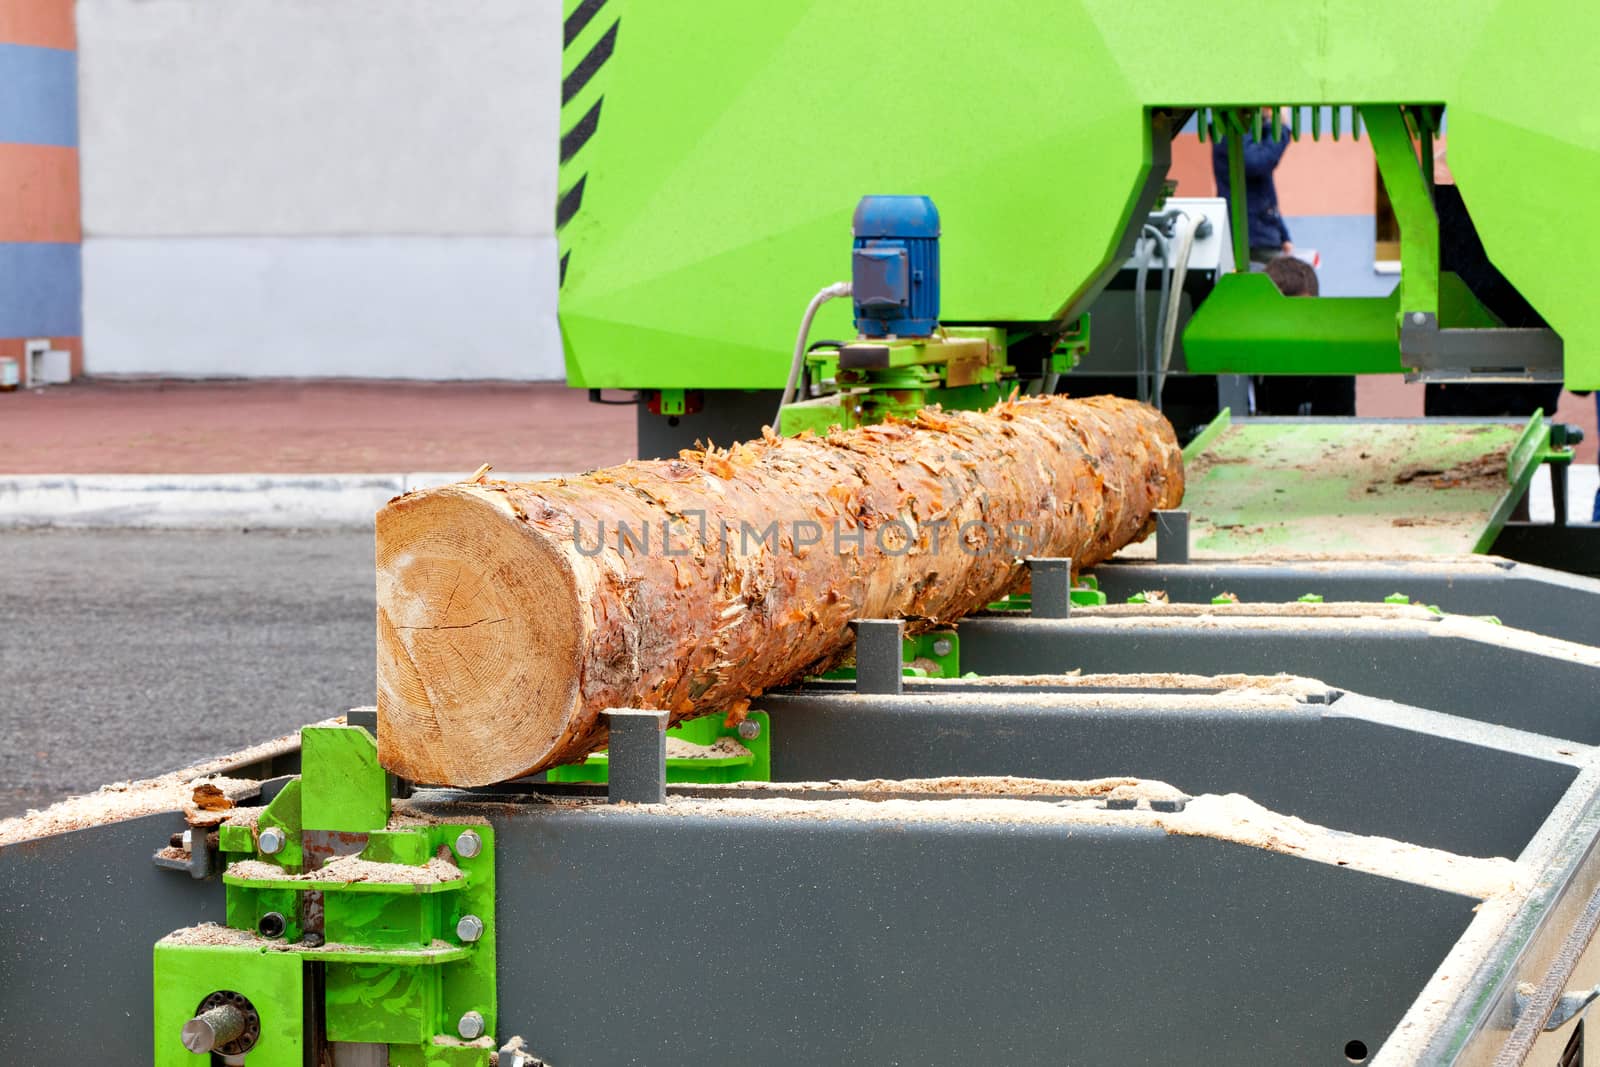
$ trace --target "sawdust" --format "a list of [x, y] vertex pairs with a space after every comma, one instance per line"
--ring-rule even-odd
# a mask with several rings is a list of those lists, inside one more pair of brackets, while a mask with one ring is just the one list
[[1519, 867], [1509, 858], [1474, 858], [1381, 837], [1369, 837], [1336, 831], [1270, 810], [1239, 794], [1195, 796], [1181, 813], [1159, 814], [1155, 818], [1169, 833], [1216, 838], [1365, 871], [1449, 892], [1485, 899], [1516, 891]]
[[463, 877], [462, 872], [449, 858], [449, 849], [441, 848], [438, 854], [422, 865], [376, 862], [363, 859], [356, 855], [330, 858], [320, 869], [293, 874], [274, 864], [257, 860], [240, 860], [229, 865], [226, 874], [232, 877], [249, 880], [260, 880], [386, 884], [431, 884], [455, 881]]
[[1244, 693], [1300, 697], [1325, 693], [1329, 687], [1323, 682], [1289, 674], [1261, 675], [1228, 674], [1224, 675], [1200, 675], [1176, 673], [1112, 674], [1083, 674], [1075, 671], [1063, 674], [1037, 675], [988, 675], [967, 679], [930, 679], [919, 681], [915, 687], [936, 690], [941, 687], [956, 688], [990, 688], [1047, 687], [1067, 689], [1145, 690], [1202, 691], [1213, 696]]
[[259, 938], [252, 932], [208, 922], [178, 930], [160, 939], [159, 944], [198, 946], [233, 946], [256, 943], [264, 946], [271, 943], [268, 939]]
[[[371, 946], [337, 942], [328, 942], [311, 949], [303, 943], [260, 937], [253, 931], [237, 929], [212, 923], [205, 923], [178, 930], [162, 938], [159, 944], [211, 947], [251, 947], [259, 950], [285, 952], [346, 953], [355, 954], [374, 951]], [[425, 949], [435, 952], [452, 952], [460, 947], [436, 938]]]
[[158, 850], [155, 854], [156, 858], [185, 862], [190, 858], [190, 853], [182, 848], [170, 845]]
[[[222, 821], [227, 810], [205, 809], [194, 803], [193, 788], [197, 783], [215, 785], [232, 803], [254, 794], [259, 784], [251, 780], [226, 777], [227, 772], [294, 752], [298, 747], [297, 732], [152, 779], [112, 783], [93, 793], [74, 797], [0, 822], [0, 847], [48, 836], [100, 826], [154, 814], [184, 811], [188, 818], [191, 807], [198, 825], [214, 825]], [[339, 724], [338, 718], [314, 725]], [[215, 803], [207, 791], [208, 803]]]
[[697, 744], [678, 737], [668, 736], [666, 740], [666, 757], [670, 759], [718, 759], [751, 756], [751, 751], [737, 739], [729, 736], [720, 737], [710, 745]]
[[1316, 603], [1302, 602], [1235, 602], [1221, 604], [1199, 603], [1119, 604], [1075, 607], [1072, 615], [1090, 618], [1151, 617], [1178, 618], [1210, 617], [1225, 618], [1257, 617], [1274, 618], [1360, 618], [1432, 620], [1438, 617], [1420, 605], [1344, 601]]
[[254, 831], [257, 827], [260, 816], [265, 810], [265, 806], [253, 806], [249, 807], [236, 807], [227, 812], [220, 825], [246, 827]]
[[[1174, 800], [1187, 798], [1187, 794], [1165, 782], [1127, 777], [1117, 777], [1086, 780], [1062, 780], [1009, 776], [948, 776], [934, 778], [886, 779], [740, 783], [728, 788], [748, 792], [769, 790], [862, 794], [878, 793], [944, 795], [984, 797], [1051, 796], [1056, 797], [1149, 800]], [[700, 793], [715, 792], [717, 787], [700, 787]]]
[[208, 828], [222, 822], [229, 808], [206, 807], [193, 801], [196, 790], [200, 791], [207, 806], [255, 795], [259, 788], [257, 781], [222, 777], [193, 779], [188, 771], [181, 771], [152, 780], [114, 783], [94, 793], [70, 798], [45, 808], [0, 822], [0, 848], [25, 841], [166, 812], [182, 812], [191, 825]]
[[[1060, 828], [1069, 832], [1082, 826], [1145, 827], [1176, 836], [1208, 837], [1480, 899], [1518, 892], [1519, 866], [1510, 859], [1469, 857], [1386, 838], [1344, 833], [1271, 811], [1241, 795], [1192, 797], [1181, 812], [1158, 812], [1141, 808], [1112, 810], [1091, 799], [1051, 801], [980, 797], [956, 799], [811, 799], [734, 797], [710, 799], [670, 796], [665, 804], [590, 806], [589, 811], [602, 818], [624, 814], [657, 817], [726, 817], [800, 821], [852, 821], [909, 825], [920, 824], [981, 823]], [[885, 781], [885, 791], [899, 791], [905, 783]], [[551, 808], [574, 808], [568, 803], [554, 802]], [[1129, 779], [1137, 788], [1149, 785], [1142, 780]]]
[[1450, 489], [1470, 487], [1499, 488], [1506, 484], [1511, 446], [1507, 444], [1487, 453], [1443, 469], [1421, 465], [1413, 465], [1402, 468], [1393, 478], [1393, 483], [1397, 485], [1420, 483], [1432, 489]]
[[[1163, 613], [1146, 615], [1137, 622], [1140, 629], [1177, 631], [1216, 630], [1234, 632], [1291, 633], [1336, 633], [1425, 634], [1425, 627], [1442, 626], [1449, 620], [1462, 617], [1442, 617], [1418, 608], [1419, 614], [1396, 617], [1370, 616], [1322, 617], [1309, 614], [1278, 616], [1205, 612], [1187, 615]], [[1114, 618], [1081, 618], [1076, 626], [1087, 632], [1110, 631], [1126, 633], [1127, 623]]]
[[1555, 638], [1466, 616], [1448, 616], [1440, 621], [1440, 633], [1518, 650], [1542, 657], [1555, 658], [1600, 669], [1600, 647]]
[[[919, 706], [919, 702], [943, 702], [959, 699], [962, 707], [969, 710], [1032, 708], [1110, 711], [1170, 710], [1174, 693], [1183, 692], [1185, 708], [1201, 711], [1212, 708], [1240, 711], [1276, 712], [1305, 710], [1304, 694], [1296, 690], [1276, 691], [1242, 688], [1218, 692], [1185, 692], [1183, 687], [1149, 687], [1119, 690], [1113, 686], [1095, 687], [1095, 676], [1085, 676], [1090, 684], [1076, 688], [1058, 685], [1065, 676], [1041, 676], [1033, 680], [1027, 677], [1003, 679], [1011, 686], [985, 684], [981, 679], [928, 680], [906, 685], [899, 700], [910, 709]], [[842, 705], [858, 702], [871, 702], [879, 698], [852, 692], [818, 693], [810, 699]], [[1310, 692], [1327, 692], [1327, 685], [1309, 686]]]

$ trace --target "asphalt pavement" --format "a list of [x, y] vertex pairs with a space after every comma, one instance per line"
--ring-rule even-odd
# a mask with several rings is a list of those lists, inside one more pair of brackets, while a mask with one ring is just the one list
[[0, 753], [0, 818], [117, 780], [149, 777], [291, 731], [299, 726], [373, 701], [375, 661], [373, 540], [370, 530], [304, 533], [94, 530], [0, 531]]

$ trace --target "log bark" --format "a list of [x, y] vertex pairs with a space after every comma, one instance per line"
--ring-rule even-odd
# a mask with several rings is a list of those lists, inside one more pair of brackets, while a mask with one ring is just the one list
[[1071, 557], [1079, 567], [1093, 565], [1150, 531], [1153, 509], [1178, 505], [1183, 489], [1181, 454], [1170, 424], [1154, 409], [1120, 398], [1011, 400], [986, 413], [926, 410], [911, 420], [816, 436], [765, 439], [539, 483], [460, 483], [398, 496], [376, 516], [379, 756], [384, 767], [413, 781], [460, 786], [491, 784], [579, 758], [605, 744], [604, 708], [645, 707], [670, 710], [674, 721], [712, 712], [741, 717], [753, 696], [837, 664], [851, 652], [853, 619], [904, 617], [914, 630], [952, 621], [1022, 586], [1025, 556]]

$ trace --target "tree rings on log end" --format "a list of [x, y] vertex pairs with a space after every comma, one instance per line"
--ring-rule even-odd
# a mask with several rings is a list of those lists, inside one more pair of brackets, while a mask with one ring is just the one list
[[415, 782], [476, 786], [508, 780], [530, 771], [529, 753], [548, 755], [563, 739], [578, 692], [581, 623], [577, 590], [569, 559], [543, 535], [518, 519], [504, 493], [477, 486], [455, 485], [399, 498], [378, 513], [376, 523], [377, 619], [377, 695], [380, 763], [393, 772]]

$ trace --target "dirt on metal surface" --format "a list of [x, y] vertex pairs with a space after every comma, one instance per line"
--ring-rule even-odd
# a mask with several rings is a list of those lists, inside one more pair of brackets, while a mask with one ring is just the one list
[[[1184, 505], [1190, 513], [1191, 553], [1194, 558], [1299, 559], [1336, 555], [1385, 557], [1453, 555], [1471, 553], [1508, 485], [1507, 457], [1523, 430], [1512, 423], [1303, 423], [1240, 422], [1227, 427], [1187, 468], [1188, 485]], [[1119, 559], [1154, 557], [1152, 546], [1136, 545], [1123, 550]]]

